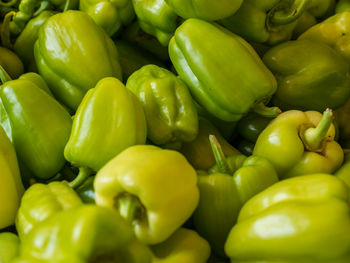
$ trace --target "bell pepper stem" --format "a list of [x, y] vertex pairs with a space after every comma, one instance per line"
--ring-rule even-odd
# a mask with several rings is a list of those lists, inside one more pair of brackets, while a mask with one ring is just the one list
[[13, 46], [11, 42], [10, 35], [10, 23], [12, 18], [16, 13], [15, 11], [11, 11], [7, 13], [6, 14], [4, 18], [0, 33], [2, 43], [2, 47], [3, 46], [9, 49], [12, 49]]
[[69, 10], [71, 0], [70, 2], [70, 0], [66, 0], [65, 5], [63, 11], [64, 12], [68, 10]]
[[257, 114], [261, 116], [275, 118], [273, 117], [277, 117], [281, 112], [281, 110], [277, 107], [268, 107], [262, 102], [257, 104], [253, 107], [253, 111]]
[[304, 131], [302, 135], [302, 138], [305, 145], [309, 150], [316, 150], [320, 149], [322, 141], [323, 141], [332, 123], [333, 119], [333, 113], [331, 109], [327, 108], [324, 112], [321, 120], [315, 128], [309, 128]]
[[0, 79], [2, 84], [3, 84], [8, 81], [12, 80], [12, 79], [3, 67], [0, 64]]
[[39, 8], [33, 13], [33, 17], [37, 16], [42, 12], [46, 10], [50, 7], [50, 2], [48, 1], [41, 1], [40, 4]]
[[119, 213], [125, 220], [131, 224], [134, 220], [141, 219], [143, 211], [143, 207], [137, 197], [127, 193], [120, 195], [116, 200], [116, 208], [118, 209]]
[[278, 4], [272, 9], [271, 9], [269, 17], [269, 24], [273, 26], [274, 25], [284, 25], [289, 24], [297, 20], [304, 12], [307, 7], [308, 3], [309, 0], [295, 0], [291, 7], [290, 3], [286, 3], [289, 1], [282, 1]]
[[9, 7], [14, 6], [17, 2], [17, 0], [12, 0], [8, 2], [6, 2], [0, 1], [0, 6], [5, 7]]
[[72, 181], [68, 183], [71, 188], [75, 189], [77, 188], [84, 183], [87, 178], [93, 173], [91, 169], [86, 167], [79, 167], [79, 172], [76, 178]]
[[215, 136], [216, 135], [209, 135], [209, 139], [214, 157], [217, 165], [220, 172], [223, 173], [231, 174], [231, 172], [225, 156], [222, 149], [220, 144]]

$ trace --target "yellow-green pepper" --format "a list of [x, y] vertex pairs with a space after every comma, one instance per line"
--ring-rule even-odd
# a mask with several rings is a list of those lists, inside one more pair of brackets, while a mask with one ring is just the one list
[[339, 144], [334, 139], [335, 133], [335, 129], [332, 123], [332, 111], [328, 109], [322, 114], [315, 111], [309, 111], [305, 112], [294, 110], [287, 111], [281, 114], [272, 121], [260, 134], [254, 147], [253, 154], [268, 159], [274, 166], [278, 174], [281, 179], [307, 174], [316, 173], [332, 173], [340, 167], [343, 161], [344, 155], [343, 151]]
[[117, 209], [120, 214], [131, 224], [138, 239], [142, 242], [148, 244], [156, 244], [164, 241], [190, 217], [197, 205], [199, 200], [199, 191], [197, 185], [197, 175], [193, 168], [180, 153], [172, 150], [163, 150], [158, 147], [150, 145], [136, 145], [128, 148], [118, 155], [104, 166], [97, 174], [95, 178], [94, 184], [96, 204]]
[[328, 174], [313, 174], [288, 179], [274, 184], [248, 201], [243, 207], [240, 212], [237, 223], [232, 229], [225, 244], [225, 251], [231, 259], [231, 263], [310, 263], [346, 263], [350, 261], [350, 224], [349, 189], [340, 179]]
[[0, 125], [0, 171], [1, 169], [0, 178], [0, 229], [7, 227], [14, 224], [17, 212], [24, 189], [21, 179], [15, 150], [2, 127]]
[[20, 241], [17, 235], [14, 234], [9, 232], [3, 232], [5, 233], [0, 233], [0, 262], [3, 263], [10, 263], [14, 258], [18, 256], [19, 252], [19, 247]]

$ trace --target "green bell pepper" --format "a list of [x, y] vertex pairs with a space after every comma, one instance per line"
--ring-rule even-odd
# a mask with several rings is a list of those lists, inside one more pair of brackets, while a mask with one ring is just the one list
[[272, 99], [272, 103], [284, 110], [296, 109], [303, 110], [312, 110], [323, 111], [327, 108], [336, 109], [344, 105], [350, 94], [350, 67], [346, 60], [334, 50], [325, 44], [310, 40], [301, 40], [286, 42], [272, 48], [264, 55], [263, 60], [265, 64], [275, 75], [278, 83], [278, 88]]
[[213, 250], [219, 255], [225, 257], [224, 246], [227, 237], [230, 230], [236, 222], [240, 209], [250, 198], [278, 181], [277, 173], [271, 163], [264, 158], [255, 156], [246, 157], [242, 155], [235, 155], [225, 158], [220, 145], [212, 134], [210, 140], [217, 164], [206, 172], [199, 172], [198, 185], [200, 192], [200, 201], [193, 215], [195, 230], [209, 242]]
[[162, 243], [155, 245], [151, 246], [152, 251], [154, 256], [152, 262], [155, 263], [206, 263], [210, 255], [210, 247], [207, 241], [200, 236], [194, 231], [189, 229], [183, 228], [179, 228], [175, 233], [170, 236], [167, 240]]
[[79, 186], [75, 189], [76, 192], [84, 203], [90, 204], [94, 204], [95, 202], [95, 193], [93, 187], [94, 180], [95, 178], [94, 176], [90, 176]]
[[336, 5], [335, 12], [338, 13], [346, 12], [350, 11], [350, 1], [348, 0], [338, 0], [337, 4]]
[[350, 188], [350, 153], [346, 153], [344, 157], [344, 161], [342, 165], [334, 174], [334, 175], [340, 179]]
[[135, 263], [151, 263], [151, 250], [135, 239], [131, 228], [113, 209], [91, 205], [84, 205], [79, 207], [62, 211], [41, 222], [24, 238], [20, 247], [20, 258], [16, 262], [62, 262], [78, 263], [95, 262], [112, 262]]
[[197, 205], [199, 200], [199, 191], [197, 185], [197, 175], [193, 168], [180, 153], [172, 150], [164, 150], [158, 147], [150, 145], [136, 145], [128, 148], [114, 158], [109, 162], [97, 173], [94, 183], [96, 202], [97, 205], [114, 208], [131, 224], [138, 239], [145, 244], [156, 244], [164, 241], [171, 235], [190, 217]]
[[292, 39], [296, 39], [302, 34], [306, 31], [313, 26], [317, 24], [318, 21], [317, 20], [313, 15], [308, 12], [304, 12], [302, 16], [297, 20], [297, 23], [293, 31], [292, 38]]
[[118, 53], [114, 43], [100, 27], [85, 13], [81, 11], [71, 10], [54, 15], [49, 18], [39, 30], [39, 35], [34, 47], [34, 54], [39, 73], [45, 79], [56, 98], [70, 108], [76, 110], [82, 99], [85, 93], [96, 85], [98, 81], [104, 77], [114, 77], [121, 78], [121, 68], [118, 59]]
[[133, 7], [131, 0], [79, 0], [79, 9], [87, 13], [95, 22], [99, 26], [103, 28], [106, 33], [110, 36], [114, 35], [121, 27], [127, 25], [134, 19], [135, 15]]
[[348, 100], [344, 106], [338, 109], [334, 112], [335, 117], [335, 121], [337, 125], [339, 133], [339, 143], [342, 147], [346, 149], [350, 149], [350, 126], [349, 122], [350, 114], [350, 100]]
[[350, 63], [350, 46], [349, 41], [350, 25], [350, 12], [344, 12], [339, 14], [334, 15], [310, 28], [299, 37], [299, 39], [309, 39], [317, 42], [327, 44], [340, 54]]
[[253, 109], [267, 115], [276, 115], [278, 111], [274, 108], [270, 109], [265, 107], [263, 103], [268, 101], [277, 88], [277, 83], [272, 73], [268, 70], [254, 50], [247, 42], [238, 36], [219, 26], [200, 20], [191, 18], [185, 21], [182, 25], [178, 27], [169, 45], [169, 52], [171, 60], [177, 72], [187, 85], [196, 101], [211, 114], [220, 119], [228, 121], [237, 121], [245, 114]]
[[156, 37], [163, 46], [167, 46], [170, 40], [174, 33], [177, 26], [177, 19], [178, 17], [171, 7], [169, 7], [165, 0], [147, 0], [149, 1], [132, 0], [135, 11], [140, 27], [147, 33], [151, 35]]
[[231, 259], [231, 263], [241, 262], [252, 263], [262, 262], [267, 263], [308, 263], [312, 262], [323, 263], [347, 263], [350, 259], [350, 229], [349, 188], [340, 180], [333, 176], [326, 174], [313, 174], [289, 179], [276, 183], [252, 198], [245, 204], [240, 212], [237, 223], [232, 229], [225, 244], [225, 252]]
[[70, 114], [44, 89], [48, 89], [40, 76], [34, 73], [31, 73], [16, 80], [9, 80], [2, 85], [0, 91], [0, 96], [5, 114], [2, 118], [6, 118], [1, 122], [1, 125], [6, 124], [7, 117], [11, 128], [7, 130], [9, 139], [11, 138], [19, 158], [36, 178], [47, 179], [56, 175], [66, 162], [64, 158], [63, 151], [69, 137], [72, 121]]
[[3, 263], [10, 263], [12, 259], [13, 259], [18, 256], [19, 252], [19, 246], [20, 242], [18, 237], [14, 234], [9, 232], [3, 232], [5, 233], [0, 233], [0, 262]]
[[129, 78], [127, 82], [126, 87], [136, 95], [141, 102], [145, 113], [147, 124], [147, 136], [154, 144], [168, 147], [177, 146], [181, 147], [182, 142], [190, 142], [194, 140], [198, 133], [198, 116], [196, 108], [191, 96], [185, 83], [171, 72], [163, 68], [153, 65], [146, 65], [139, 70], [133, 73]]
[[59, 182], [55, 181], [48, 184], [35, 183], [27, 189], [22, 198], [21, 203], [16, 218], [16, 228], [20, 238], [22, 239], [30, 233], [35, 226], [62, 210], [65, 210], [77, 207], [82, 205], [82, 201], [72, 188], [65, 182]]
[[135, 21], [127, 27], [126, 27], [121, 36], [123, 40], [125, 40], [133, 44], [138, 47], [151, 53], [156, 58], [160, 60], [165, 63], [170, 63], [169, 59], [168, 48], [167, 46], [163, 46], [155, 37], [149, 34], [148, 34], [142, 30], [138, 22], [139, 21]]
[[4, 68], [11, 78], [18, 78], [24, 71], [24, 67], [22, 62], [18, 56], [17, 55], [17, 54], [10, 50], [1, 46], [0, 47], [0, 65]]
[[234, 14], [239, 8], [244, 0], [218, 0], [220, 1], [202, 0], [197, 1], [189, 0], [191, 1], [185, 0], [165, 0], [166, 3], [174, 10], [176, 14], [186, 19], [191, 18], [196, 18], [211, 21], [222, 19], [230, 16]]
[[124, 86], [118, 79], [112, 77], [108, 77], [100, 80], [95, 87], [87, 92], [78, 108], [73, 121], [72, 130], [68, 141], [64, 149], [64, 155], [66, 160], [79, 167], [87, 167], [97, 171], [115, 156], [130, 146], [138, 144], [145, 144], [147, 131], [145, 116], [141, 104], [135, 95]]
[[194, 141], [188, 142], [184, 142], [181, 147], [180, 151], [194, 168], [200, 170], [206, 170], [215, 164], [215, 160], [209, 139], [208, 139], [211, 134], [215, 136], [219, 142], [223, 151], [226, 156], [230, 156], [235, 154], [239, 154], [240, 152], [227, 142], [215, 126], [209, 121], [203, 117], [199, 117], [198, 130], [198, 134]]
[[10, 26], [10, 30], [12, 34], [16, 35], [20, 34], [25, 27], [28, 22], [31, 18], [35, 17], [45, 10], [50, 9], [56, 9], [59, 11], [65, 11], [69, 9], [74, 9], [78, 7], [78, 0], [20, 0], [17, 11], [10, 15], [12, 16], [12, 20], [9, 25]]
[[338, 143], [334, 141], [335, 129], [332, 123], [332, 111], [328, 109], [322, 114], [315, 111], [309, 111], [305, 112], [294, 110], [287, 111], [281, 114], [270, 123], [261, 133], [258, 138], [254, 148], [253, 154], [268, 159], [274, 166], [280, 179], [291, 177], [314, 173], [332, 173], [340, 167], [343, 161], [344, 156], [343, 151]]
[[40, 28], [48, 18], [56, 13], [52, 11], [44, 11], [39, 15], [33, 18], [28, 22], [23, 30], [16, 39], [13, 48], [16, 53], [22, 60], [26, 70], [33, 72], [37, 72], [37, 68], [34, 56], [34, 46], [35, 42], [38, 38], [38, 32]]
[[164, 68], [166, 67], [164, 63], [155, 57], [149, 52], [145, 50], [143, 50], [139, 47], [134, 44], [122, 39], [116, 39], [115, 43], [118, 49], [119, 55], [119, 59], [121, 66], [124, 80], [128, 80], [129, 77], [136, 71], [145, 66], [149, 64], [153, 64]]
[[[2, 127], [0, 125], [0, 171], [1, 169], [0, 178], [0, 230], [13, 224], [14, 224], [17, 211], [20, 204], [20, 201], [24, 191], [24, 188], [22, 183], [19, 169], [15, 150]], [[1, 244], [0, 249], [1, 251]]]
[[298, 19], [302, 16], [304, 12], [308, 12], [315, 17], [319, 18], [324, 16], [331, 12], [334, 6], [335, 0], [316, 0], [312, 1], [304, 0], [244, 0], [243, 3], [236, 13], [232, 16], [222, 20], [219, 22], [231, 31], [241, 36], [247, 40], [270, 45], [274, 45], [291, 39], [294, 30], [298, 22]]

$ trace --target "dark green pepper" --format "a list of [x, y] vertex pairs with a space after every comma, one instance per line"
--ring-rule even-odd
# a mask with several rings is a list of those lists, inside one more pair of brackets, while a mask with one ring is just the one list
[[10, 50], [1, 46], [0, 47], [0, 65], [4, 68], [11, 78], [18, 78], [22, 73], [23, 75], [24, 67], [22, 62], [20, 59], [17, 54]]
[[277, 115], [278, 111], [274, 108], [270, 109], [265, 107], [264, 103], [266, 103], [277, 89], [277, 83], [272, 73], [268, 70], [252, 47], [243, 39], [231, 32], [219, 26], [197, 19], [188, 19], [177, 29], [174, 36], [171, 40], [169, 46], [169, 54], [175, 68], [179, 75], [185, 82], [188, 86], [195, 100], [211, 114], [220, 119], [228, 121], [237, 121], [245, 114], [251, 110], [259, 111], [263, 114], [270, 115]]
[[335, 12], [338, 13], [344, 12], [346, 11], [350, 11], [350, 1], [348, 0], [339, 0], [336, 5], [336, 7]]
[[38, 37], [38, 33], [39, 29], [49, 17], [50, 17], [55, 13], [52, 11], [44, 11], [37, 16], [31, 19], [27, 24], [21, 33], [16, 39], [15, 44], [14, 42], [13, 48], [16, 53], [21, 59], [27, 71], [32, 71], [37, 72], [37, 67], [35, 62], [34, 53], [34, 44]]
[[175, 144], [181, 146], [182, 142], [189, 142], [194, 140], [198, 133], [198, 118], [197, 111], [187, 87], [183, 81], [177, 77], [172, 72], [154, 65], [147, 65], [132, 74], [128, 80], [126, 87], [136, 95], [141, 102], [145, 113], [147, 124], [147, 135], [150, 140], [157, 145], [170, 146]]
[[301, 40], [286, 42], [272, 48], [264, 55], [263, 60], [266, 66], [273, 72], [277, 79], [278, 84], [278, 88], [272, 100], [272, 102], [283, 110], [297, 109], [302, 110], [312, 110], [323, 111], [327, 108], [336, 109], [344, 105], [350, 95], [350, 69], [349, 65], [345, 59], [328, 45], [318, 42], [304, 39], [306, 40]]
[[45, 80], [57, 99], [61, 101], [71, 109], [76, 110], [86, 92], [95, 86], [100, 79], [111, 76], [121, 78], [121, 68], [119, 62], [117, 49], [114, 43], [100, 27], [85, 13], [81, 11], [70, 10], [66, 12], [61, 13], [51, 16], [39, 30], [39, 37], [35, 44], [34, 51], [35, 58], [39, 73]]

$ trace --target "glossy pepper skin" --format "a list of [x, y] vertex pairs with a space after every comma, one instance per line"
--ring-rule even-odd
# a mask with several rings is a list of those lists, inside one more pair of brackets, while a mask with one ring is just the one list
[[12, 78], [18, 78], [24, 71], [24, 67], [22, 62], [16, 53], [4, 47], [0, 46], [0, 64], [6, 71], [10, 76]]
[[35, 183], [27, 189], [22, 199], [16, 218], [16, 229], [21, 239], [25, 238], [36, 225], [60, 211], [74, 208], [82, 205], [82, 201], [74, 190], [69, 186], [67, 182], [60, 182], [56, 181], [48, 184]]
[[299, 39], [309, 39], [317, 42], [321, 42], [328, 45], [340, 54], [350, 63], [350, 46], [349, 42], [350, 24], [350, 13], [349, 11], [343, 12], [339, 14], [336, 14], [310, 28], [299, 37]]
[[4, 233], [0, 233], [0, 262], [3, 263], [10, 263], [14, 258], [18, 256], [19, 250], [19, 246], [20, 242], [18, 236], [10, 232], [2, 232]]
[[178, 145], [181, 147], [182, 142], [189, 142], [194, 140], [198, 133], [198, 116], [196, 108], [188, 89], [185, 83], [171, 72], [155, 65], [146, 65], [139, 70], [133, 73], [129, 78], [127, 82], [126, 87], [136, 95], [142, 104], [145, 113], [147, 124], [147, 135], [150, 140], [157, 145], [167, 146]]
[[335, 177], [327, 174], [313, 174], [285, 180], [277, 183], [255, 196], [245, 204], [240, 212], [237, 224], [232, 228], [225, 245], [225, 250], [232, 263], [239, 262], [255, 263], [259, 262], [270, 263], [274, 262], [292, 263], [296, 262], [305, 263], [315, 262], [330, 263], [344, 263], [349, 262], [350, 256], [349, 246], [350, 242], [349, 193], [349, 189], [345, 184]]
[[71, 109], [76, 110], [84, 95], [87, 91], [95, 86], [99, 80], [105, 77], [114, 77], [121, 78], [121, 68], [118, 59], [118, 52], [113, 42], [101, 28], [85, 13], [81, 11], [70, 10], [68, 11], [51, 16], [39, 30], [39, 35], [34, 48], [34, 54], [39, 73], [45, 79], [56, 98]]
[[151, 252], [147, 247], [135, 239], [131, 228], [113, 209], [91, 205], [83, 205], [83, 206], [59, 212], [37, 225], [28, 235], [23, 241], [20, 248], [20, 258], [13, 262], [72, 262], [76, 263], [91, 262], [114, 262], [137, 263], [151, 263]]
[[220, 256], [225, 257], [224, 246], [227, 237], [230, 230], [236, 222], [240, 209], [250, 198], [278, 181], [277, 173], [271, 163], [264, 158], [255, 156], [246, 157], [242, 155], [233, 155], [226, 158], [223, 153], [221, 148], [215, 138], [211, 135], [210, 139], [212, 144], [214, 155], [217, 161], [217, 165], [213, 166], [206, 172], [199, 172], [198, 185], [200, 192], [200, 201], [193, 215], [194, 226], [198, 233], [206, 239], [210, 244], [212, 249]]
[[182, 25], [178, 27], [169, 45], [169, 52], [171, 60], [180, 77], [186, 83], [190, 90], [192, 95], [197, 102], [210, 113], [221, 120], [232, 121], [236, 121], [253, 108], [261, 103], [268, 101], [277, 88], [277, 84], [275, 79], [271, 72], [267, 69], [252, 47], [244, 40], [238, 36], [219, 26], [197, 19], [188, 19]]
[[280, 179], [314, 173], [332, 173], [340, 167], [343, 161], [344, 156], [343, 151], [338, 143], [334, 141], [335, 131], [334, 125], [332, 123], [332, 111], [326, 110], [323, 115], [315, 111], [309, 111], [305, 112], [294, 110], [290, 110], [281, 114], [270, 123], [262, 132], [258, 138], [254, 148], [253, 154], [268, 159], [274, 166]]
[[72, 122], [70, 114], [50, 95], [34, 80], [25, 78], [21, 79], [7, 81], [1, 86], [0, 95], [2, 102], [11, 126], [11, 137], [19, 159], [25, 164], [34, 176], [43, 179], [47, 179], [57, 174], [66, 162], [63, 155], [64, 147], [68, 140], [71, 128]]
[[95, 87], [87, 92], [78, 108], [73, 121], [72, 130], [68, 141], [64, 150], [64, 155], [67, 160], [76, 166], [83, 167], [88, 167], [97, 171], [104, 165], [114, 157], [128, 147], [137, 144], [145, 144], [147, 131], [145, 116], [142, 106], [135, 95], [124, 86], [124, 84], [117, 79], [112, 77], [108, 77], [100, 80]]
[[177, 14], [183, 18], [187, 19], [190, 18], [195, 18], [202, 19], [208, 21], [212, 21], [222, 19], [230, 16], [234, 14], [239, 8], [244, 0], [223, 0], [212, 2], [214, 1], [206, 0], [195, 1], [191, 0], [189, 1], [179, 0], [164, 0], [175, 12]]
[[116, 208], [121, 215], [131, 224], [138, 239], [145, 244], [156, 244], [164, 241], [189, 218], [197, 205], [199, 200], [199, 192], [197, 186], [197, 176], [195, 171], [192, 167], [180, 153], [172, 150], [164, 150], [158, 147], [150, 145], [137, 145], [128, 148], [118, 155], [104, 166], [97, 174], [94, 183], [96, 202], [97, 205]]
[[208, 139], [211, 134], [215, 136], [219, 142], [223, 151], [226, 156], [230, 156], [235, 154], [239, 154], [240, 152], [230, 144], [227, 141], [221, 134], [215, 126], [208, 120], [202, 117], [199, 117], [198, 130], [198, 134], [194, 141], [188, 142], [184, 142], [181, 147], [180, 151], [186, 158], [193, 167], [198, 170], [207, 170], [215, 164], [215, 160], [209, 139]]
[[119, 59], [121, 66], [123, 74], [123, 79], [126, 80], [136, 71], [149, 64], [157, 65], [157, 66], [165, 68], [166, 67], [164, 63], [149, 52], [125, 40], [117, 39], [115, 43], [118, 49], [119, 55]]
[[338, 108], [345, 104], [350, 95], [350, 77], [349, 65], [345, 59], [330, 47], [325, 44], [319, 42], [308, 40], [297, 40], [283, 43], [272, 48], [264, 55], [263, 60], [265, 64], [275, 75], [278, 83], [278, 88], [272, 100], [273, 104], [279, 107], [283, 110], [297, 109], [302, 110], [311, 110], [324, 111], [327, 107], [334, 109]]
[[20, 202], [22, 196], [24, 192], [24, 188], [22, 182], [17, 160], [16, 153], [11, 143], [2, 127], [0, 127], [0, 163], [1, 171], [0, 182], [1, 180], [0, 189], [0, 198], [1, 202], [0, 207], [0, 230], [11, 225], [15, 223], [15, 218]]
[[152, 251], [154, 256], [152, 262], [157, 263], [179, 263], [177, 262], [186, 263], [206, 263], [210, 255], [211, 250], [209, 245], [207, 241], [199, 235], [194, 230], [183, 228], [179, 228], [175, 233], [170, 236], [167, 240], [159, 244], [151, 246]]
[[170, 40], [174, 33], [177, 26], [177, 16], [171, 7], [167, 4], [165, 0], [150, 0], [146, 1], [140, 0], [132, 0], [134, 8], [140, 27], [147, 33], [156, 37], [163, 46], [167, 46]]
[[98, 26], [102, 27], [109, 36], [111, 36], [117, 32], [123, 25], [127, 25], [134, 19], [135, 15], [133, 8], [132, 1], [130, 0], [118, 0], [114, 1], [106, 0], [79, 0], [79, 10], [86, 12], [95, 22]]
[[231, 31], [241, 36], [248, 41], [253, 41], [259, 43], [264, 43], [270, 45], [274, 45], [291, 39], [293, 31], [297, 24], [299, 18], [302, 16], [304, 12], [308, 12], [317, 17], [322, 17], [331, 11], [334, 6], [335, 0], [318, 0], [314, 1], [296, 0], [244, 0], [240, 8], [236, 13], [229, 17], [219, 22]]
[[22, 32], [18, 36], [15, 41], [13, 48], [16, 53], [22, 60], [26, 71], [33, 72], [37, 72], [37, 68], [34, 56], [34, 44], [38, 37], [38, 32], [40, 28], [48, 18], [56, 13], [52, 11], [44, 11], [37, 16], [33, 18], [27, 23]]

